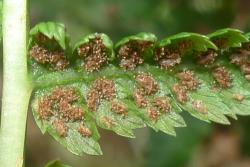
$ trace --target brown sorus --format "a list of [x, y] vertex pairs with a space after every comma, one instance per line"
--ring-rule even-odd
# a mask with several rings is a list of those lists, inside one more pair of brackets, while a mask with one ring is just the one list
[[97, 90], [101, 96], [101, 98], [105, 99], [106, 100], [112, 100], [116, 97], [115, 82], [112, 80], [104, 78], [99, 78], [101, 79], [97, 79], [94, 83], [94, 87], [96, 91]]
[[68, 132], [68, 128], [69, 129], [65, 122], [61, 120], [55, 120], [53, 123], [53, 125], [58, 133], [59, 133], [60, 137], [66, 137]]
[[140, 74], [136, 77], [136, 80], [141, 88], [142, 88], [147, 95], [151, 95], [156, 93], [159, 89], [159, 85], [158, 84], [152, 76], [148, 74], [142, 74], [144, 73]]
[[50, 60], [50, 55], [48, 51], [49, 50], [44, 49], [46, 48], [41, 47], [36, 44], [36, 45], [33, 46], [30, 51], [30, 55], [39, 63], [44, 64], [48, 63]]
[[97, 111], [99, 104], [100, 106], [100, 99], [101, 101], [100, 96], [98, 92], [99, 91], [97, 91], [93, 89], [94, 90], [90, 90], [87, 95], [87, 105], [91, 111]]
[[53, 103], [51, 99], [49, 97], [45, 97], [39, 102], [38, 107], [38, 113], [41, 119], [49, 119], [53, 114], [52, 107]]
[[30, 53], [31, 57], [39, 63], [44, 64], [48, 64], [52, 65], [55, 70], [63, 70], [68, 67], [69, 63], [69, 62], [66, 58], [63, 52], [59, 51], [50, 51], [43, 47], [36, 44], [31, 48]]
[[215, 59], [218, 55], [215, 50], [211, 49], [208, 49], [207, 51], [200, 54], [198, 58], [198, 64], [203, 65], [206, 67], [207, 66], [212, 64], [213, 62], [214, 64]]
[[139, 41], [133, 40], [128, 42], [119, 48], [118, 52], [118, 56], [120, 59], [120, 65], [123, 69], [128, 70], [132, 70], [136, 68], [136, 67], [144, 62], [143, 57], [144, 52], [148, 49], [153, 46], [153, 43], [149, 41]]
[[54, 69], [60, 71], [64, 70], [65, 69], [69, 66], [69, 62], [63, 55], [62, 58], [61, 56], [59, 60], [58, 58], [58, 62], [57, 60], [54, 64], [53, 62], [54, 66]]
[[158, 61], [161, 68], [164, 69], [168, 70], [173, 68], [175, 65], [180, 64], [181, 60], [180, 53], [179, 53], [175, 50], [171, 49], [167, 47], [161, 47], [157, 49], [155, 55], [155, 60]]
[[190, 48], [193, 43], [191, 40], [184, 40], [182, 41], [177, 43], [173, 46], [165, 46], [157, 48], [155, 54], [155, 60], [159, 62], [160, 67], [163, 69], [170, 70], [175, 66], [181, 63], [181, 56]]
[[250, 81], [250, 74], [246, 74], [248, 75], [245, 75], [246, 80]]
[[[242, 43], [242, 48], [247, 51], [249, 51], [250, 51], [250, 42], [244, 42], [246, 43]], [[248, 53], [249, 53], [250, 52], [248, 52]]]
[[219, 85], [223, 88], [230, 88], [232, 86], [232, 82], [231, 73], [224, 67], [218, 67], [214, 69], [212, 73], [213, 76]]
[[78, 131], [83, 137], [87, 137], [88, 138], [92, 136], [92, 134], [91, 130], [87, 127], [83, 125], [80, 125], [78, 129]]
[[51, 39], [48, 38], [48, 37], [41, 33], [39, 33], [37, 37], [39, 42], [43, 44], [44, 44], [51, 40]]
[[245, 98], [245, 96], [241, 94], [237, 93], [236, 92], [233, 96], [233, 99], [238, 100], [236, 101], [242, 102]]
[[249, 53], [247, 53], [243, 50], [242, 49], [240, 50], [236, 51], [238, 52], [233, 53], [231, 57], [231, 61], [229, 61], [233, 64], [240, 66], [247, 62], [248, 61]]
[[75, 120], [82, 120], [84, 117], [85, 113], [82, 108], [78, 107], [72, 107], [69, 117], [70, 119]]
[[246, 62], [244, 63], [239, 67], [241, 67], [241, 71], [245, 74], [250, 74], [250, 62]]
[[161, 68], [167, 70], [172, 69], [175, 65], [180, 64], [181, 60], [180, 55], [178, 54], [173, 54], [169, 55], [169, 57], [164, 59], [161, 59], [159, 62]]
[[82, 120], [85, 114], [85, 113], [81, 108], [77, 107], [73, 107], [72, 104], [62, 100], [62, 101], [59, 102], [59, 115], [61, 118], [62, 119], [68, 122], [68, 121], [72, 120], [73, 121]]
[[183, 104], [187, 102], [188, 100], [188, 92], [187, 87], [180, 84], [175, 84], [172, 89], [176, 96], [178, 101]]
[[161, 112], [165, 113], [170, 112], [171, 108], [171, 105], [169, 99], [165, 97], [158, 97], [154, 99], [153, 102], [153, 106], [155, 107]]
[[137, 89], [134, 94], [134, 97], [135, 103], [139, 108], [143, 108], [147, 107], [148, 103], [148, 101], [146, 97], [144, 92], [142, 90], [138, 89]]
[[188, 70], [184, 70], [184, 71], [177, 74], [177, 76], [180, 80], [181, 81], [181, 85], [185, 86], [188, 90], [194, 90], [198, 89], [198, 88], [200, 84], [199, 80], [195, 78], [194, 74], [193, 72]]
[[104, 124], [106, 125], [104, 126], [108, 126], [106, 127], [111, 128], [116, 125], [116, 123], [113, 119], [106, 116], [105, 116], [101, 118], [101, 122]]
[[244, 75], [245, 73], [245, 78], [248, 80], [250, 80], [250, 65], [249, 58], [250, 52], [249, 48], [245, 48], [246, 46], [244, 47], [239, 49], [234, 53], [233, 54], [231, 58], [231, 63], [235, 64], [239, 66], [240, 66], [241, 72], [243, 72]]
[[154, 120], [152, 121], [157, 121], [158, 120], [160, 115], [159, 111], [155, 108], [154, 107], [150, 107], [147, 111], [149, 115], [150, 119]]
[[82, 45], [77, 49], [79, 57], [83, 58], [84, 59], [84, 63], [85, 69], [89, 72], [97, 71], [107, 63], [108, 59], [108, 51], [102, 40], [101, 36], [98, 33], [95, 38], [91, 39], [89, 39], [89, 42]]
[[245, 78], [248, 80], [250, 80], [250, 62], [246, 62], [240, 66], [241, 71], [245, 74]]
[[93, 111], [97, 111], [98, 108], [100, 104], [101, 100], [106, 100], [110, 101], [114, 99], [116, 96], [115, 82], [112, 80], [104, 78], [100, 78], [95, 81], [90, 91], [88, 92], [87, 97], [87, 104], [89, 108]]
[[192, 103], [192, 105], [196, 111], [197, 111], [203, 114], [207, 114], [207, 112], [208, 112], [206, 107], [201, 100], [194, 100]]
[[51, 99], [58, 101], [59, 101], [63, 100], [68, 102], [70, 103], [78, 100], [79, 98], [79, 97], [76, 93], [76, 91], [72, 88], [59, 88], [61, 87], [57, 88], [53, 91], [51, 95]]
[[193, 43], [191, 40], [184, 40], [182, 41], [177, 43], [177, 47], [176, 47], [179, 53], [182, 55], [191, 47], [192, 47]]
[[227, 41], [229, 41], [225, 38], [216, 38], [218, 39], [214, 39], [212, 40], [215, 45], [219, 48], [226, 48], [228, 43]]
[[128, 112], [127, 106], [125, 104], [121, 102], [112, 102], [111, 105], [111, 111], [112, 111], [123, 116], [123, 117], [127, 116]]
[[222, 88], [217, 85], [213, 85], [211, 90], [213, 91], [211, 92], [217, 93], [221, 90], [221, 89]]
[[53, 115], [54, 115], [62, 120], [66, 122], [71, 121], [73, 121], [82, 120], [84, 116], [85, 112], [79, 107], [73, 106], [74, 102], [80, 98], [72, 88], [56, 88], [50, 95], [45, 97], [39, 102], [38, 111], [39, 114], [42, 119], [47, 119]]

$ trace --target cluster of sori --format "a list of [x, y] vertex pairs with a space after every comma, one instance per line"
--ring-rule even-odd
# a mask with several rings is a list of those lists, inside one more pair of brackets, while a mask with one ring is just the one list
[[[193, 116], [204, 121], [229, 124], [228, 117], [236, 118], [236, 115], [249, 115], [250, 99], [250, 86], [249, 82], [250, 78], [250, 34], [244, 34], [239, 30], [227, 28], [219, 30], [206, 36], [194, 33], [180, 33], [158, 41], [155, 35], [148, 33], [141, 33], [123, 38], [114, 45], [108, 36], [102, 33], [96, 33], [84, 36], [72, 49], [63, 24], [49, 22], [39, 24], [31, 30], [29, 46], [29, 60], [30, 70], [36, 89], [33, 105], [33, 113], [37, 123], [43, 132], [47, 131], [57, 140], [68, 148], [72, 152], [76, 154], [86, 153], [91, 154], [102, 154], [97, 142], [99, 136], [96, 126], [113, 131], [118, 134], [127, 137], [134, 137], [133, 129], [149, 126], [157, 131], [159, 130], [175, 136], [175, 128], [186, 126], [181, 114], [182, 111], [187, 111]], [[77, 148], [77, 144], [84, 144], [81, 148]]]

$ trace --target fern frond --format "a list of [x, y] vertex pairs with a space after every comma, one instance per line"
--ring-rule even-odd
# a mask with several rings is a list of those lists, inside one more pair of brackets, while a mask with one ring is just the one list
[[133, 130], [147, 126], [157, 131], [161, 131], [171, 135], [176, 135], [175, 128], [187, 126], [181, 114], [186, 111], [191, 115], [203, 121], [224, 124], [230, 124], [228, 117], [237, 119], [237, 115], [250, 115], [250, 109], [250, 66], [249, 57], [250, 53], [249, 34], [244, 34], [240, 31], [235, 29], [225, 29], [219, 30], [206, 36], [194, 33], [183, 32], [166, 38], [160, 41], [152, 33], [141, 33], [126, 37], [113, 46], [111, 39], [106, 35], [97, 33], [84, 36], [74, 47], [70, 46], [68, 36], [63, 25], [56, 23], [40, 23], [31, 30], [29, 47], [30, 51], [29, 58], [30, 71], [35, 88], [32, 109], [35, 120], [43, 133], [47, 132], [74, 154], [81, 155], [85, 153], [97, 155], [102, 153], [98, 143], [99, 135], [96, 126], [110, 130], [121, 136], [135, 138]]

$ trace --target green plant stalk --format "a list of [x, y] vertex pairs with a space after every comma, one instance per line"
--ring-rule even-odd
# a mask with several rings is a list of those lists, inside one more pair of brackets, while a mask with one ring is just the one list
[[23, 157], [25, 137], [27, 113], [29, 100], [32, 88], [29, 80], [27, 68], [27, 34], [28, 30], [27, 19], [28, 14], [27, 9], [27, 0], [4, 0], [3, 5], [3, 75], [3, 84], [2, 107], [1, 123], [0, 136], [0, 167], [23, 167]]

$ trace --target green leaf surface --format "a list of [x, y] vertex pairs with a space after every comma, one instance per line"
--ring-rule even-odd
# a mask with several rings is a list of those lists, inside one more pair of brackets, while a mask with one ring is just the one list
[[211, 49], [217, 50], [217, 48], [206, 36], [194, 33], [184, 32], [177, 34], [166, 38], [159, 42], [158, 47], [167, 46], [171, 45], [174, 46], [178, 45], [180, 42], [185, 41], [191, 41], [192, 43], [188, 49], [188, 50], [199, 51], [205, 51], [210, 48]]
[[213, 41], [217, 39], [224, 39], [226, 40], [226, 44], [227, 48], [234, 47], [241, 47], [241, 43], [246, 42], [248, 42], [248, 38], [245, 36], [244, 36], [243, 32], [237, 29], [227, 28], [223, 29], [221, 29], [214, 32], [210, 34], [208, 34], [208, 37]]
[[248, 39], [249, 41], [250, 37], [250, 32], [248, 33], [245, 34], [245, 35]]
[[157, 41], [157, 37], [154, 34], [146, 32], [142, 32], [135, 35], [133, 35], [126, 37], [125, 37], [118, 42], [116, 43], [115, 48], [116, 49], [118, 49], [123, 45], [130, 41], [146, 41], [155, 42]]
[[30, 36], [33, 37], [39, 34], [40, 33], [46, 36], [50, 39], [55, 39], [63, 49], [66, 49], [67, 44], [66, 43], [66, 39], [68, 35], [67, 35], [65, 31], [65, 27], [64, 25], [60, 23], [50, 22], [43, 22], [36, 25], [36, 26], [32, 28], [30, 32]]

